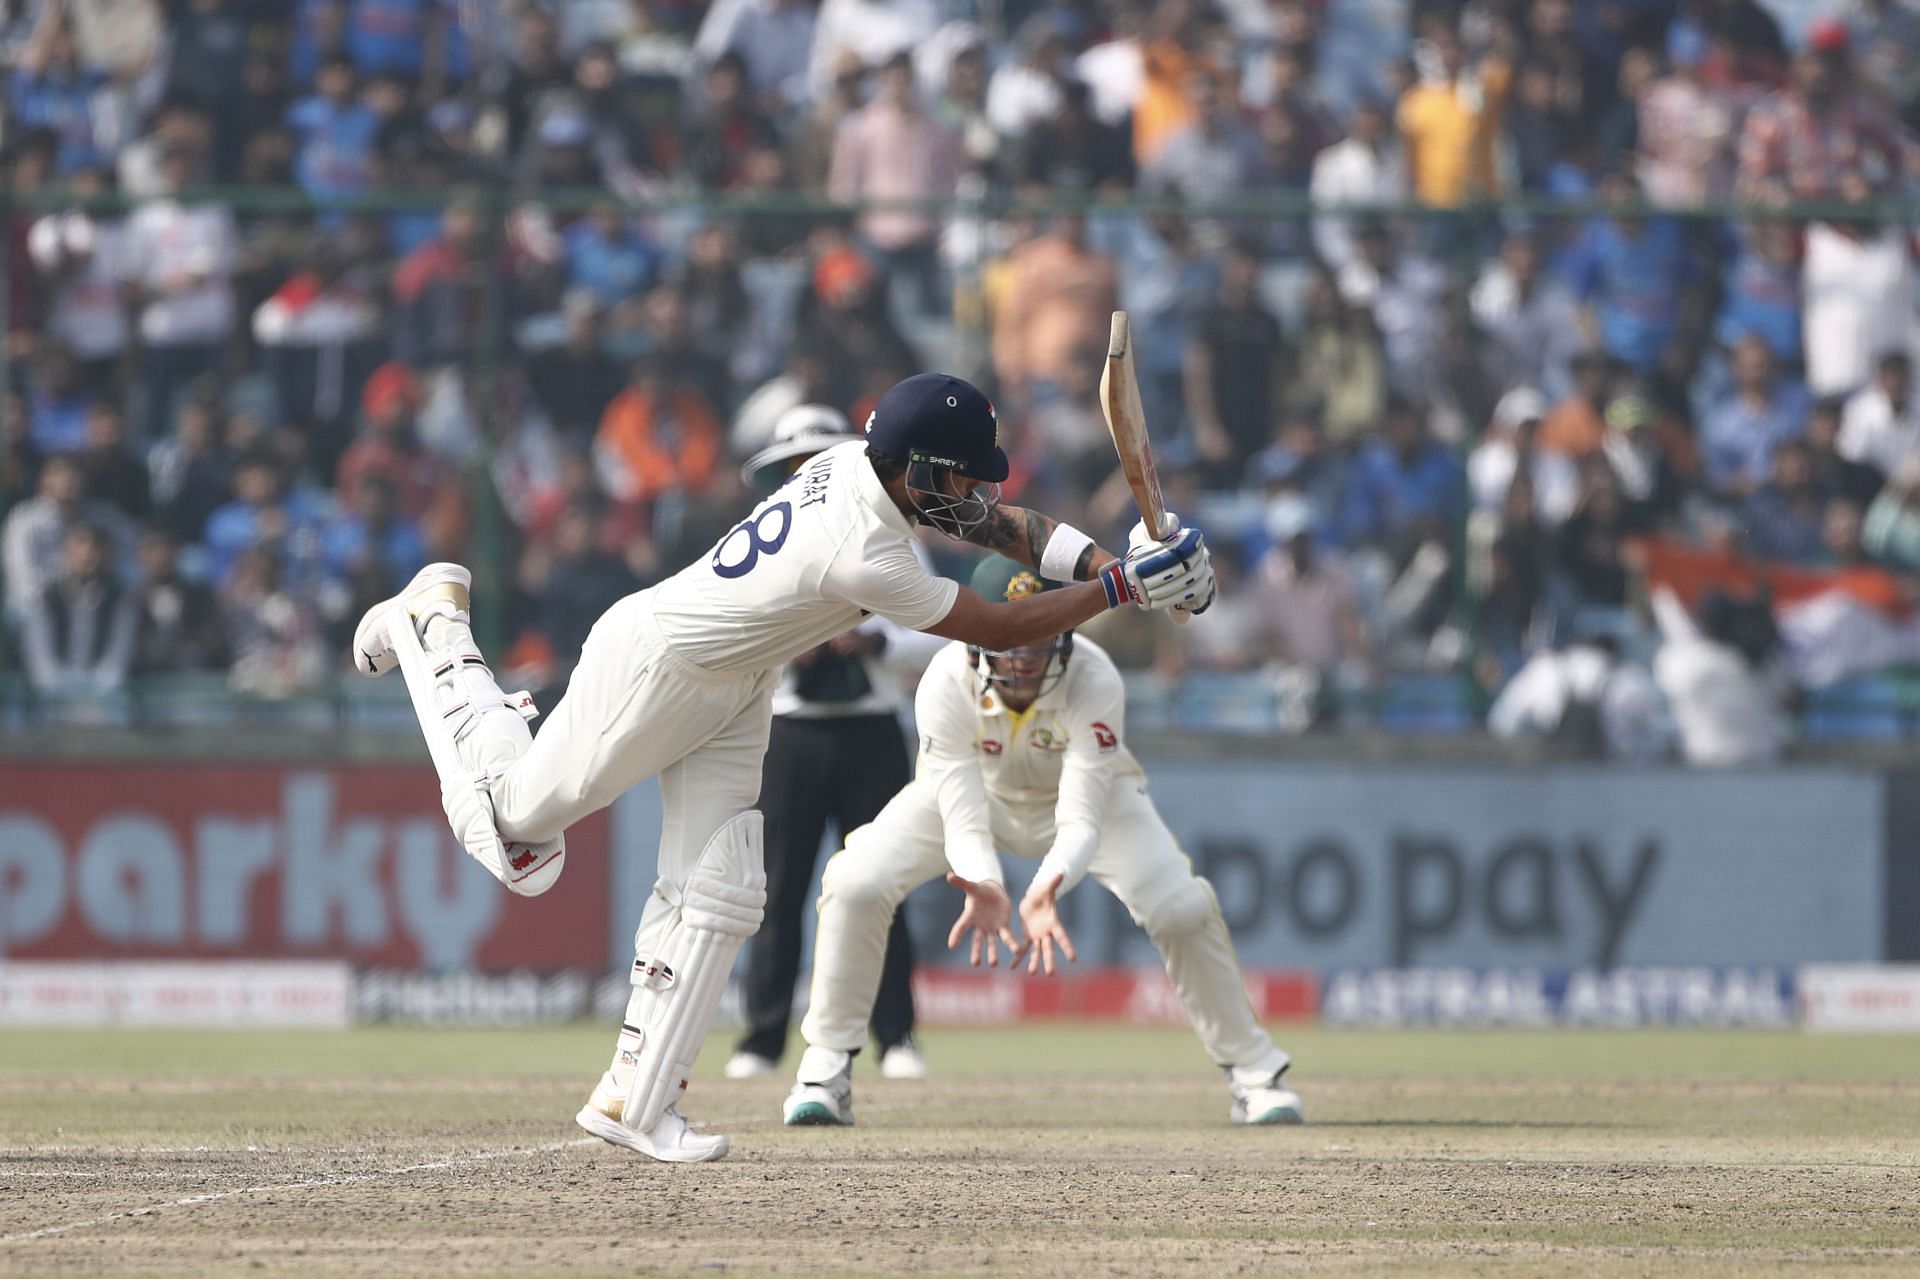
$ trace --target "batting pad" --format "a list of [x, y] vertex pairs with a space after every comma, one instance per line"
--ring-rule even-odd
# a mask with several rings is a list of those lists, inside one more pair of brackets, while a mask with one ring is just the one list
[[467, 852], [516, 895], [537, 896], [552, 886], [564, 867], [564, 836], [533, 845], [503, 839], [495, 828], [491, 801], [481, 796], [490, 781], [488, 771], [474, 757], [491, 757], [502, 765], [522, 755], [533, 739], [518, 701], [532, 705], [524, 692], [511, 701], [501, 693], [478, 653], [426, 653], [404, 602], [391, 603], [388, 626], [391, 644], [441, 784], [443, 804], [453, 830]]
[[742, 944], [758, 930], [764, 911], [763, 816], [756, 810], [746, 810], [716, 830], [683, 887], [662, 879], [654, 888], [678, 909], [659, 959], [636, 957], [633, 983], [654, 989], [651, 1016], [640, 1029], [643, 1039], [623, 1110], [621, 1122], [639, 1131], [649, 1132], [685, 1089]]

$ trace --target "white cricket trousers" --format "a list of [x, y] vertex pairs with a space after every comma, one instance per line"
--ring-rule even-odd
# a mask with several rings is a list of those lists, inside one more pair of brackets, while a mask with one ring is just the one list
[[658, 775], [663, 803], [663, 824], [658, 853], [658, 877], [682, 885], [717, 829], [756, 803], [771, 724], [771, 699], [777, 671], [714, 672], [693, 665], [672, 652], [652, 618], [650, 589], [626, 597], [607, 610], [590, 631], [564, 697], [540, 727], [530, 747], [490, 787], [502, 836], [531, 842], [552, 838], [651, 775]]
[[[1186, 1013], [1210, 1058], [1219, 1066], [1279, 1070], [1288, 1060], [1256, 1022], [1231, 941], [1211, 888], [1199, 878], [1153, 806], [1138, 776], [1115, 777], [1089, 875], [1115, 894], [1159, 950]], [[872, 822], [851, 834], [823, 872], [809, 1008], [801, 1029], [809, 1045], [851, 1053], [863, 1046], [884, 958], [887, 932], [895, 910], [913, 889], [945, 873], [944, 827], [934, 787], [917, 780], [899, 793]], [[992, 804], [993, 840], [1003, 850], [1031, 858], [1043, 857], [1052, 839], [1052, 806], [1015, 809]]]

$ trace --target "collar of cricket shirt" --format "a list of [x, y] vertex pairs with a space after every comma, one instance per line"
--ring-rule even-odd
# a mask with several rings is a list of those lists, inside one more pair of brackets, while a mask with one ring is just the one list
[[[990, 686], [978, 694], [976, 705], [983, 716], [1006, 714], [1012, 722], [1012, 735], [1018, 736], [1037, 711], [1055, 709], [1063, 702], [1067, 676], [1063, 675], [1053, 686], [1042, 693], [1023, 711], [1014, 711], [1001, 699], [998, 689]], [[977, 674], [970, 669], [968, 678], [977, 686]]]
[[[850, 462], [856, 470], [855, 485], [860, 499], [875, 510], [887, 527], [912, 539], [914, 535], [914, 525], [900, 509], [885, 489], [862, 448]], [[849, 443], [834, 446], [853, 452], [853, 445]]]

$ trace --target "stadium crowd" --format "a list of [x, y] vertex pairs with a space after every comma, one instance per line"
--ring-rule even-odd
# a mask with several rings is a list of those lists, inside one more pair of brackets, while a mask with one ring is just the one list
[[[1131, 521], [1094, 398], [1112, 308], [1133, 313], [1146, 401], [1177, 508], [1209, 528], [1225, 582], [1218, 614], [1191, 628], [1113, 627], [1116, 652], [1167, 681], [1236, 672], [1233, 718], [1258, 686], [1258, 724], [1296, 730], [1378, 714], [1391, 726], [1490, 725], [1642, 753], [1731, 762], [1779, 749], [1789, 698], [1920, 659], [1920, 406], [1912, 378], [1920, 13], [1909, 0], [1857, 0], [1840, 9], [1739, 0], [999, 0], [8, 0], [0, 5], [4, 103], [6, 382], [0, 409], [0, 549], [13, 664], [45, 702], [112, 695], [133, 675], [227, 670], [239, 692], [286, 697], [331, 680], [354, 619], [426, 559], [492, 556], [515, 666], [556, 687], [602, 608], [701, 551], [753, 501], [737, 470], [788, 406], [818, 400], [861, 420], [881, 389], [916, 369], [942, 366], [990, 387], [1022, 488], [1109, 536]], [[1417, 689], [1450, 689], [1430, 716]]]

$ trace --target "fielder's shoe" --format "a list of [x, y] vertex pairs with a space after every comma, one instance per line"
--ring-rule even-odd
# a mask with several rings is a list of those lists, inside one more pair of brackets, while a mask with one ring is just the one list
[[625, 1099], [611, 1090], [604, 1074], [589, 1100], [576, 1115], [576, 1123], [589, 1133], [610, 1143], [628, 1148], [663, 1162], [706, 1162], [720, 1159], [728, 1153], [731, 1144], [725, 1135], [695, 1133], [686, 1120], [670, 1106], [651, 1130], [643, 1133], [624, 1124], [620, 1118]]
[[440, 562], [423, 567], [397, 595], [368, 609], [357, 626], [353, 643], [353, 659], [356, 669], [365, 676], [377, 677], [395, 669], [399, 662], [387, 633], [388, 609], [397, 601], [405, 603], [410, 614], [417, 618], [427, 606], [441, 600], [460, 612], [470, 612], [471, 572], [459, 564]]
[[854, 1124], [852, 1105], [851, 1054], [809, 1046], [803, 1056], [795, 1086], [783, 1103], [783, 1119], [787, 1126], [850, 1126]]
[[727, 1079], [744, 1080], [771, 1077], [777, 1073], [778, 1066], [776, 1061], [756, 1053], [742, 1050], [733, 1054], [724, 1067], [724, 1074]]
[[1275, 1074], [1263, 1083], [1244, 1085], [1236, 1081], [1229, 1082], [1233, 1103], [1230, 1112], [1230, 1122], [1237, 1125], [1299, 1124], [1304, 1122], [1304, 1111], [1301, 1099], [1281, 1083], [1281, 1074]]
[[909, 1038], [884, 1049], [879, 1060], [879, 1072], [882, 1078], [892, 1080], [925, 1080], [928, 1075], [928, 1068], [924, 1057], [913, 1039]]

